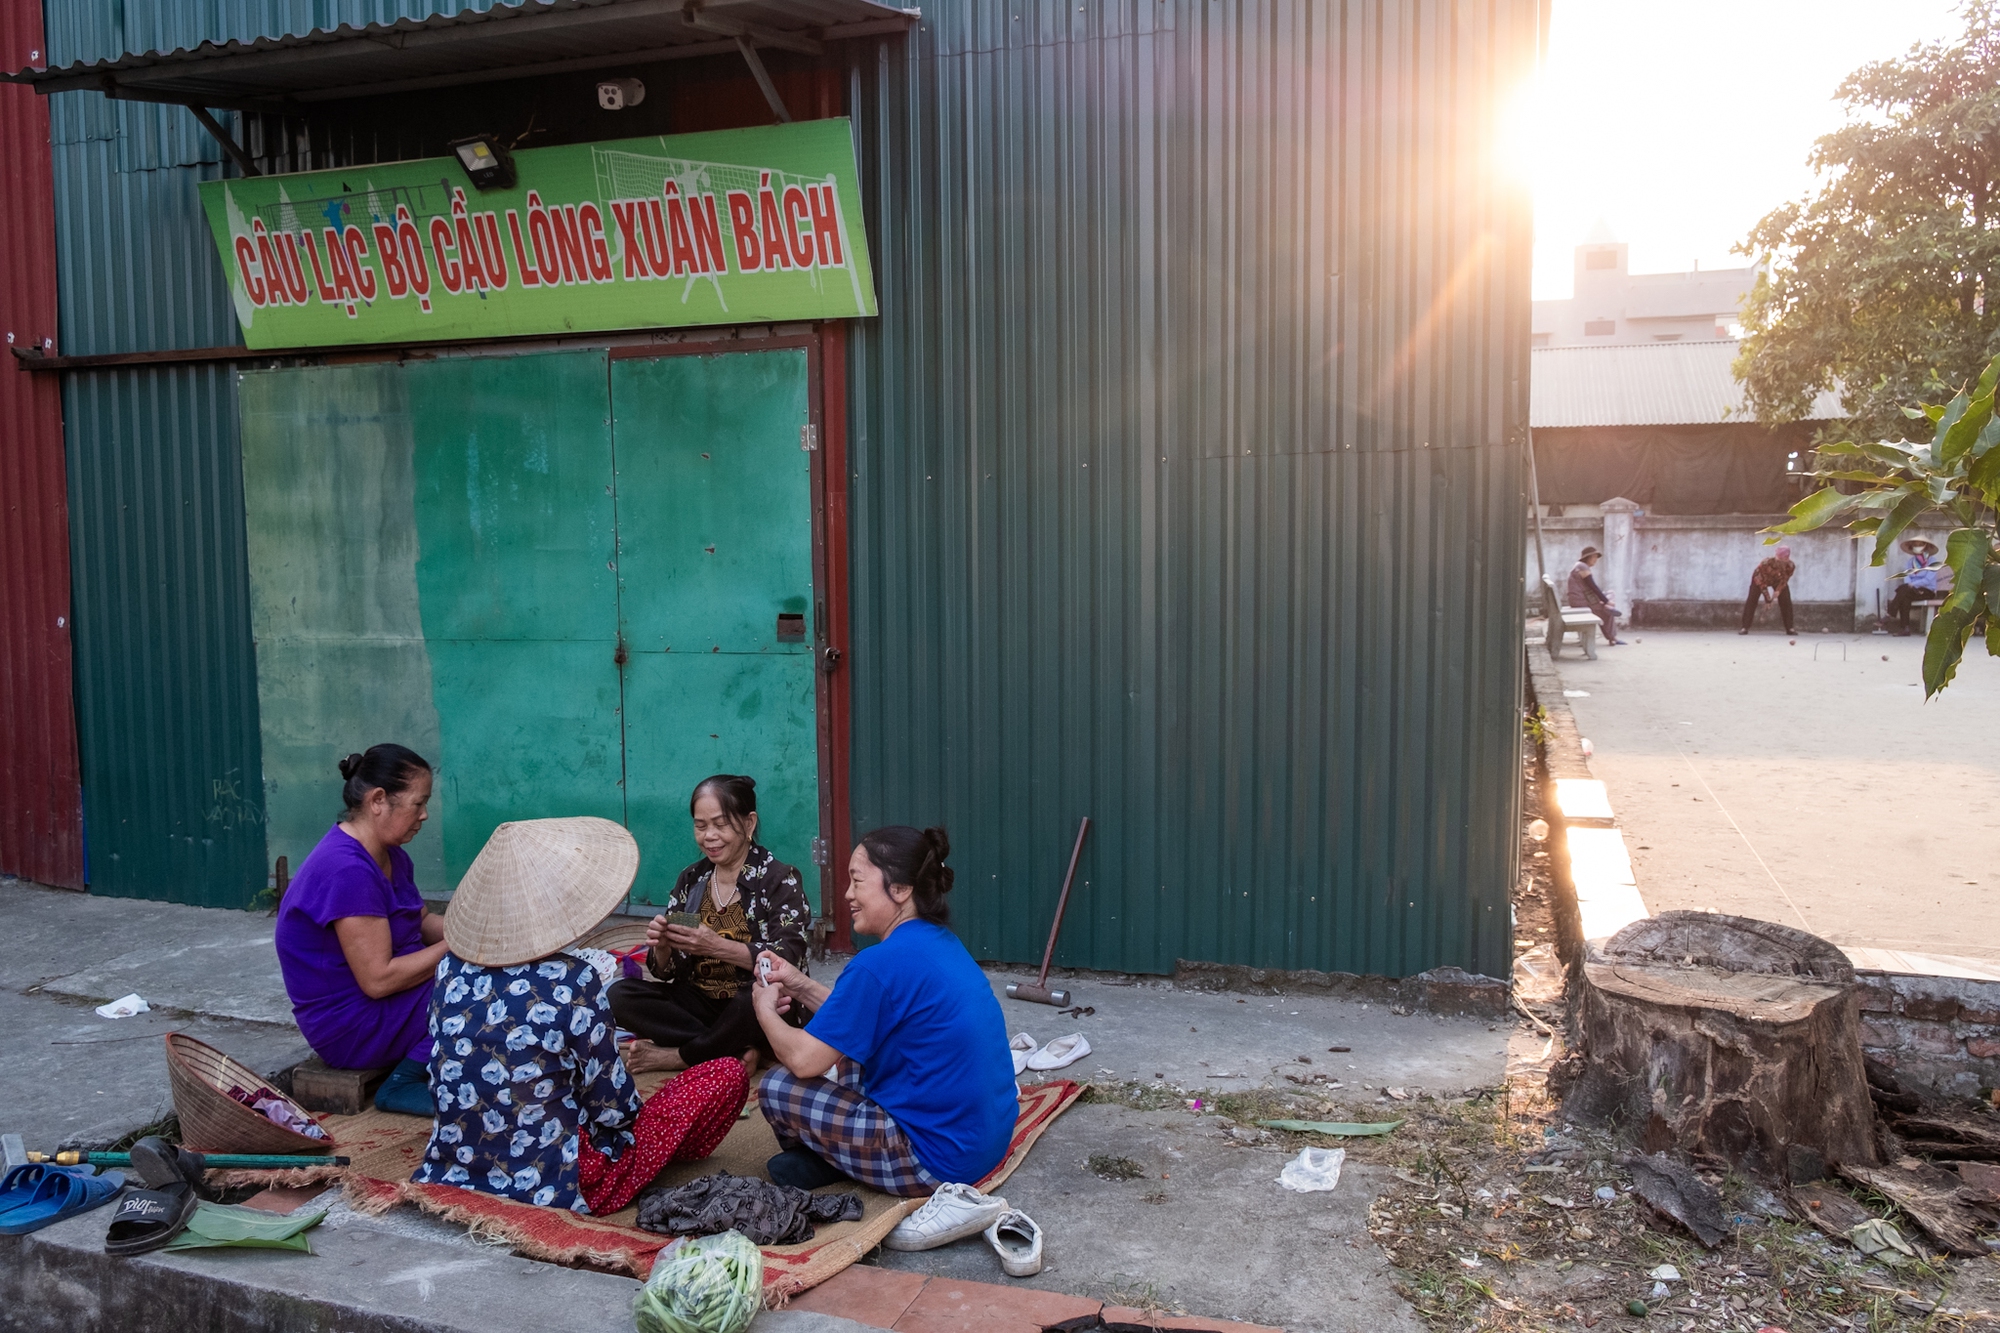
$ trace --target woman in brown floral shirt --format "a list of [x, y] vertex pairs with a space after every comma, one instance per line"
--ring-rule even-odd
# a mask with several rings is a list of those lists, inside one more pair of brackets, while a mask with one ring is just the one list
[[649, 971], [664, 980], [625, 979], [611, 986], [608, 999], [616, 1022], [641, 1038], [626, 1055], [633, 1072], [690, 1067], [721, 1056], [737, 1057], [752, 1049], [770, 1051], [750, 1001], [753, 959], [766, 949], [803, 971], [811, 913], [798, 871], [755, 842], [757, 821], [754, 779], [737, 775], [715, 775], [697, 785], [690, 802], [695, 839], [706, 855], [679, 874], [665, 911], [648, 927]]

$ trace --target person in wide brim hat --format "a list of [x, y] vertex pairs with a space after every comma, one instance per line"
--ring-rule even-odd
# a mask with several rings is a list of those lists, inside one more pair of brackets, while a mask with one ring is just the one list
[[1950, 570], [1936, 560], [1938, 548], [1935, 542], [1920, 536], [1907, 536], [1898, 545], [1909, 558], [1903, 569], [1892, 576], [1898, 584], [1890, 600], [1889, 612], [1898, 622], [1894, 632], [1900, 638], [1912, 634], [1911, 612], [1918, 604], [1942, 598], [1949, 586]]
[[732, 1127], [749, 1091], [745, 1064], [726, 1058], [695, 1067], [643, 1104], [617, 1052], [608, 991], [617, 969], [610, 956], [573, 946], [622, 902], [636, 875], [640, 855], [630, 832], [609, 819], [570, 816], [500, 824], [461, 881], [445, 915], [444, 938], [449, 951], [437, 968], [432, 991], [430, 1088], [437, 1109], [430, 1140], [413, 1182], [457, 1186], [537, 1205], [602, 1215], [623, 1208], [666, 1162], [707, 1156]]

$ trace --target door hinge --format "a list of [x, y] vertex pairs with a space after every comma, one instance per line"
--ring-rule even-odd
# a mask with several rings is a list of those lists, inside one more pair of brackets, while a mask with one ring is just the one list
[[818, 449], [818, 437], [817, 426], [810, 424], [806, 424], [800, 428], [801, 451], [814, 451]]
[[824, 868], [830, 865], [830, 857], [826, 839], [821, 836], [815, 836], [811, 842], [811, 855], [812, 863], [816, 866]]

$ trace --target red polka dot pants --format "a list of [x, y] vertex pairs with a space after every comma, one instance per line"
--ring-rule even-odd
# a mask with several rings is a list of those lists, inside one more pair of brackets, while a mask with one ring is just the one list
[[645, 1101], [632, 1127], [636, 1142], [615, 1160], [585, 1143], [579, 1157], [579, 1178], [590, 1213], [601, 1217], [622, 1210], [668, 1163], [703, 1159], [718, 1147], [736, 1121], [748, 1095], [748, 1080], [741, 1061], [731, 1058], [719, 1058], [687, 1069]]

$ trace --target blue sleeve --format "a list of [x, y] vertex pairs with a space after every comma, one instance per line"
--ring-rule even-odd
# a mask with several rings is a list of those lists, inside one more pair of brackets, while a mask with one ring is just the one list
[[635, 1142], [632, 1128], [642, 1104], [618, 1054], [608, 996], [609, 983], [600, 978], [592, 966], [579, 960], [573, 983], [578, 994], [570, 1012], [560, 1017], [566, 1021], [582, 1078], [575, 1095], [584, 1127], [589, 1131], [591, 1145], [614, 1159]]
[[837, 980], [826, 1002], [806, 1025], [805, 1031], [832, 1048], [844, 1057], [865, 1066], [870, 1065], [880, 1048], [886, 1031], [892, 1024], [888, 999], [878, 979], [870, 972], [851, 964]]

